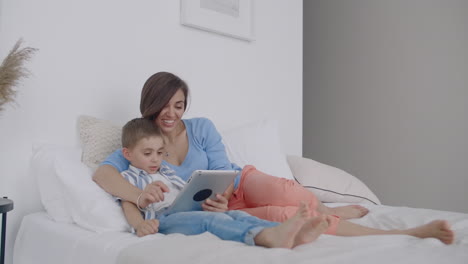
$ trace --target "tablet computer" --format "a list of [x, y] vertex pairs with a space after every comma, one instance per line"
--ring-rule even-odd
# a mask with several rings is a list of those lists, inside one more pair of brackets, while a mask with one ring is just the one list
[[233, 182], [235, 178], [240, 172], [236, 170], [195, 170], [180, 193], [177, 196], [172, 204], [162, 212], [166, 215], [178, 212], [191, 211], [198, 211], [202, 210], [202, 204], [207, 198], [216, 199], [216, 194], [223, 194], [226, 189]]

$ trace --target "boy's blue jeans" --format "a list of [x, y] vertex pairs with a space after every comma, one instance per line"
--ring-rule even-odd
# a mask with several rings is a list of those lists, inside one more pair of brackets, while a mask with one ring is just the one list
[[255, 245], [254, 240], [255, 236], [265, 228], [277, 226], [279, 223], [263, 220], [248, 214], [242, 211], [228, 211], [224, 213], [203, 211], [192, 211], [188, 212], [180, 212], [168, 215], [164, 215], [157, 217], [160, 222], [159, 228], [159, 232], [163, 234], [179, 233], [187, 235], [197, 235], [205, 232], [209, 232], [224, 240], [229, 240], [241, 242], [251, 245]]

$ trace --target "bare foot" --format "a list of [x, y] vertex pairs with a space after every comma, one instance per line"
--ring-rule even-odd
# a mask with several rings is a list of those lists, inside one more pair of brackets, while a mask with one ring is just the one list
[[452, 244], [454, 240], [454, 233], [451, 229], [447, 221], [441, 220], [436, 220], [427, 224], [414, 228], [407, 230], [408, 234], [416, 237], [423, 238], [437, 238], [442, 242], [446, 244]]
[[322, 234], [326, 231], [329, 225], [327, 219], [325, 215], [321, 215], [316, 217], [315, 217], [308, 220], [302, 227], [298, 233], [295, 239], [294, 247], [314, 241]]
[[362, 206], [358, 205], [348, 205], [347, 206], [343, 206], [331, 208], [329, 208], [331, 212], [327, 214], [329, 214], [338, 216], [342, 219], [347, 220], [347, 219], [360, 218], [366, 215], [369, 211], [368, 209]]
[[254, 239], [256, 245], [262, 246], [270, 248], [292, 248], [295, 244], [295, 239], [298, 233], [307, 221], [310, 214], [309, 207], [304, 203], [302, 201], [295, 215], [290, 218], [286, 221], [279, 225], [271, 228], [266, 228], [259, 233]]

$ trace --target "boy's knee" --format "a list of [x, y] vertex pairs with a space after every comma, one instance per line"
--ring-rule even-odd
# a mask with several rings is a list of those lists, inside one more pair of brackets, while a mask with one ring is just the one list
[[232, 220], [232, 217], [229, 215], [225, 213], [213, 212], [207, 212], [205, 211], [206, 214], [205, 219], [208, 221], [219, 221], [228, 220]]
[[252, 216], [248, 213], [240, 210], [233, 210], [231, 211], [227, 211], [225, 214], [235, 219], [238, 218], [244, 217], [248, 217]]

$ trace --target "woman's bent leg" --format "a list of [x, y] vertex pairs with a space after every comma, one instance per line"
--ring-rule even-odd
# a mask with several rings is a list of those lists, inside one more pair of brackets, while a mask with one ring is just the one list
[[[278, 222], [283, 222], [285, 221], [294, 215], [298, 208], [298, 206], [262, 206], [260, 207], [238, 209], [245, 212], [246, 212], [251, 215], [255, 216], [259, 218], [264, 219], [271, 221]], [[315, 216], [317, 214], [311, 214], [311, 216]]]
[[[234, 193], [238, 200], [243, 200], [242, 206], [246, 206], [243, 208], [253, 208], [273, 205], [274, 206], [297, 206], [300, 202], [304, 202], [309, 205], [311, 211], [315, 211], [319, 202], [315, 195], [301, 186], [300, 184], [295, 181], [277, 177], [258, 171], [254, 166], [249, 165], [244, 167], [242, 174], [241, 181], [238, 188]], [[241, 209], [239, 208], [230, 208], [231, 209]]]
[[311, 211], [320, 214], [335, 215], [345, 219], [361, 217], [369, 212], [367, 209], [361, 206], [356, 205], [344, 206], [336, 208], [328, 208], [311, 192], [306, 189], [296, 181], [272, 176], [257, 170], [254, 166], [248, 165], [243, 168], [241, 180], [237, 190], [233, 194], [229, 202], [229, 209], [234, 210], [249, 209], [249, 213], [258, 217], [272, 221], [280, 221], [282, 222], [292, 215], [295, 210], [287, 209], [284, 211], [279, 210], [257, 211], [263, 214], [257, 214], [249, 208], [271, 206], [286, 207], [290, 206], [295, 207], [301, 202], [306, 202], [309, 206]]

